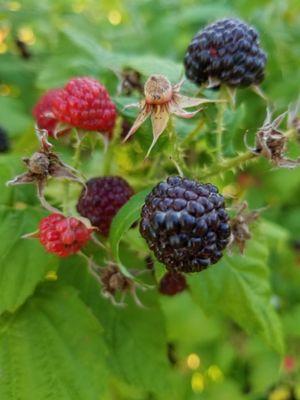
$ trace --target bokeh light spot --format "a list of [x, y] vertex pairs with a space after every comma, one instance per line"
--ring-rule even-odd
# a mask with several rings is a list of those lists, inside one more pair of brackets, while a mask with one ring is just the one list
[[29, 27], [23, 27], [19, 30], [18, 35], [19, 39], [25, 43], [29, 45], [31, 45], [35, 43], [35, 36], [31, 28]]
[[196, 372], [192, 375], [191, 384], [192, 390], [196, 393], [202, 393], [205, 387], [204, 378], [203, 374], [199, 373], [200, 372]]
[[199, 368], [201, 362], [199, 356], [197, 354], [193, 353], [191, 353], [187, 358], [187, 364], [188, 368], [195, 370], [198, 368]]
[[208, 368], [207, 373], [208, 376], [212, 381], [219, 382], [223, 381], [224, 377], [223, 373], [220, 368], [216, 365], [212, 365]]
[[122, 16], [120, 12], [117, 10], [113, 10], [109, 12], [108, 17], [109, 22], [113, 25], [118, 25], [120, 24], [122, 20]]

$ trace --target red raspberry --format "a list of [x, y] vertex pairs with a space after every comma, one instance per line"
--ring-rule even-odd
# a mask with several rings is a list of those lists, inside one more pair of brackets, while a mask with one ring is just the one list
[[39, 226], [39, 240], [48, 252], [53, 253], [61, 257], [65, 257], [77, 252], [86, 244], [90, 237], [92, 230], [86, 227], [83, 222], [73, 217], [66, 217], [58, 213], [54, 213], [42, 219]]
[[83, 189], [77, 205], [77, 209], [80, 214], [90, 220], [93, 226], [98, 227], [101, 234], [105, 236], [108, 236], [111, 223], [113, 218], [121, 207], [126, 203], [133, 194], [133, 190], [127, 182], [123, 178], [117, 177], [97, 177], [89, 180], [86, 184], [87, 188]]
[[53, 101], [53, 111], [56, 118], [60, 121], [85, 130], [105, 132], [110, 137], [115, 124], [116, 116], [116, 109], [114, 104], [111, 100], [105, 87], [96, 80], [88, 77], [78, 77], [70, 80]]
[[173, 272], [167, 272], [162, 278], [159, 284], [159, 292], [165, 295], [172, 296], [183, 291], [187, 288], [187, 285], [185, 277], [181, 273]]
[[[39, 100], [36, 104], [32, 111], [32, 113], [36, 121], [38, 128], [47, 130], [50, 136], [54, 136], [54, 132], [57, 125], [59, 121], [55, 117], [53, 113], [52, 108], [53, 101], [58, 95], [61, 91], [61, 89], [51, 89], [44, 94]], [[66, 133], [66, 131], [63, 132]]]

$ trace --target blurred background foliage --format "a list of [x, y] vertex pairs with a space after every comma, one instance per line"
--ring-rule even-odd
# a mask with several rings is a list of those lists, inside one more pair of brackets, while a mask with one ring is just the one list
[[[202, 26], [218, 18], [233, 16], [242, 18], [256, 26], [260, 33], [262, 45], [268, 54], [267, 77], [262, 87], [272, 101], [276, 114], [284, 111], [299, 97], [300, 69], [300, 2], [296, 0], [216, 0], [212, 1], [198, 0], [44, 0], [2, 1], [0, 3], [0, 126], [6, 128], [12, 143], [12, 152], [6, 155], [0, 155], [1, 179], [4, 183], [12, 174], [20, 170], [20, 155], [29, 154], [37, 145], [33, 132], [32, 106], [46, 89], [62, 85], [71, 77], [83, 75], [95, 76], [108, 87], [120, 110], [130, 99], [117, 98], [118, 76], [124, 67], [135, 68], [145, 78], [148, 74], [158, 72], [166, 74], [174, 83], [179, 80], [183, 72], [182, 61], [186, 48], [192, 37]], [[300, 399], [300, 175], [299, 170], [270, 170], [268, 163], [263, 160], [236, 173], [235, 179], [232, 172], [214, 180], [227, 194], [247, 199], [252, 209], [268, 206], [263, 215], [269, 221], [265, 226], [270, 249], [269, 260], [273, 293], [272, 302], [280, 314], [286, 339], [286, 348], [283, 359], [254, 336], [247, 337], [238, 326], [223, 316], [206, 316], [186, 293], [171, 299], [165, 297], [160, 299], [166, 322], [168, 345], [168, 356], [172, 372], [170, 377], [160, 376], [161, 385], [172, 388], [172, 395], [152, 393], [147, 382], [144, 386], [130, 378], [135, 372], [128, 371], [128, 379], [112, 379], [110, 399], [152, 399], [161, 398], [229, 400], [251, 399], [285, 400]], [[225, 153], [231, 157], [243, 148], [242, 134], [247, 128], [251, 138], [264, 119], [266, 112], [264, 102], [248, 90], [241, 90], [238, 94], [237, 108], [227, 112], [225, 124], [229, 134], [224, 139]], [[118, 150], [112, 171], [126, 176], [138, 189], [144, 170], [136, 171], [136, 159], [141, 158], [150, 141], [146, 129], [132, 143]], [[213, 123], [194, 141], [202, 156], [196, 160], [200, 168], [209, 158], [214, 144]], [[101, 153], [85, 166], [87, 174], [101, 174]], [[35, 203], [33, 191], [29, 188], [14, 195], [17, 202]], [[177, 121], [179, 135], [184, 139], [187, 131], [196, 123]], [[153, 154], [153, 160], [166, 145], [163, 136]], [[290, 150], [294, 156], [299, 151], [299, 146], [293, 145]], [[68, 150], [61, 145], [60, 151], [68, 158]], [[62, 268], [62, 279], [72, 280]], [[212, 121], [214, 117], [210, 109], [205, 116]], [[74, 277], [73, 286], [83, 281]], [[50, 191], [54, 199], [60, 195]], [[136, 114], [128, 113], [129, 120]], [[145, 366], [148, 355], [145, 351]], [[235, 299], [239, 303], [239, 292]], [[82, 298], [89, 304], [90, 299]]]

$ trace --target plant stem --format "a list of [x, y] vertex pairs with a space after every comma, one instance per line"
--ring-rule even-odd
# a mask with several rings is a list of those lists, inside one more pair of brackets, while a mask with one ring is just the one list
[[81, 149], [81, 147], [82, 141], [84, 137], [85, 136], [80, 137], [78, 132], [76, 128], [75, 130], [76, 136], [76, 142], [74, 146], [75, 152], [74, 151], [73, 162], [73, 166], [76, 170], [80, 165]]
[[70, 196], [70, 182], [69, 180], [65, 180], [63, 183], [63, 210], [64, 214], [69, 215], [70, 213], [70, 208], [69, 204]]
[[168, 126], [170, 141], [171, 142], [173, 146], [173, 150], [172, 154], [169, 159], [173, 160], [173, 162], [178, 170], [178, 171], [180, 175], [184, 175], [185, 174], [187, 169], [183, 156], [182, 152], [179, 146], [178, 145], [177, 136], [174, 125], [172, 119], [173, 118], [170, 118]]
[[239, 167], [240, 166], [250, 160], [255, 159], [256, 155], [249, 151], [246, 152], [241, 154], [236, 157], [232, 158], [220, 163], [217, 165], [213, 167], [207, 172], [203, 175], [202, 174], [201, 179], [206, 179], [206, 178], [221, 174], [233, 168]]
[[114, 155], [112, 143], [108, 143], [105, 147], [106, 147], [103, 154], [104, 154], [103, 161], [103, 175], [105, 176], [110, 175], [111, 171], [111, 166], [113, 161], [113, 157]]
[[222, 157], [222, 138], [224, 130], [224, 115], [226, 107], [226, 103], [217, 103], [217, 106], [218, 110], [216, 124], [217, 124], [216, 129], [216, 148], [217, 158], [220, 160]]
[[[79, 133], [75, 127], [74, 129], [76, 137], [76, 142], [74, 146], [75, 151], [74, 152], [72, 165], [74, 169], [76, 169], [80, 166], [81, 147], [83, 136], [81, 137], [80, 138]], [[63, 183], [63, 195], [64, 197], [63, 202], [63, 210], [66, 215], [70, 215], [70, 182], [71, 181], [67, 180]]]
[[194, 137], [198, 135], [201, 128], [205, 125], [205, 121], [203, 117], [202, 119], [199, 120], [195, 128], [186, 136], [182, 142], [183, 145], [185, 145], [187, 144], [194, 139]]

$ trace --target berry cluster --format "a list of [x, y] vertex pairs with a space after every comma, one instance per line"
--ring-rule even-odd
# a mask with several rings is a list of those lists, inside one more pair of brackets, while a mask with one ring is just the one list
[[44, 218], [40, 221], [38, 238], [48, 252], [53, 253], [61, 257], [65, 257], [76, 253], [89, 241], [92, 229], [86, 227], [84, 223], [73, 217], [64, 217], [63, 215], [54, 213]]
[[222, 256], [222, 252], [229, 242], [230, 231], [229, 218], [224, 207], [224, 199], [218, 192], [217, 188], [210, 184], [202, 184], [192, 180], [182, 178], [177, 176], [168, 177], [167, 181], [159, 183], [146, 198], [146, 202], [142, 210], [142, 217], [140, 225], [140, 232], [154, 252], [159, 261], [165, 264], [169, 271], [193, 272], [200, 271], [217, 262]]
[[[72, 79], [63, 87], [49, 90], [40, 99], [33, 110], [41, 147], [29, 158], [23, 159], [29, 171], [16, 177], [10, 184], [35, 183], [41, 204], [52, 213], [41, 220], [38, 235], [40, 241], [47, 251], [63, 257], [76, 253], [90, 240], [94, 227], [104, 238], [108, 236], [113, 218], [134, 193], [133, 188], [120, 176], [95, 177], [84, 183], [79, 171], [65, 164], [53, 150], [52, 144], [48, 142], [48, 136], [56, 137], [70, 132], [72, 128], [101, 132], [110, 139], [116, 122], [116, 108], [105, 87], [92, 77], [78, 77]], [[187, 289], [184, 273], [201, 271], [220, 260], [227, 245], [232, 237], [228, 214], [225, 209], [224, 199], [215, 186], [176, 176], [172, 176], [156, 185], [146, 199], [141, 213], [140, 232], [159, 261], [166, 265], [167, 271], [159, 283], [159, 290], [162, 294], [173, 295]], [[257, 85], [263, 80], [267, 55], [260, 49], [257, 31], [237, 19], [224, 19], [207, 26], [195, 36], [189, 46], [184, 60], [186, 76], [197, 84], [207, 83], [211, 86], [227, 85], [233, 87]], [[120, 131], [121, 139], [127, 140], [137, 131], [147, 118], [151, 117], [153, 139], [148, 154], [167, 126], [172, 115], [184, 118], [193, 118], [202, 109], [187, 110], [216, 100], [188, 96], [181, 93], [182, 81], [174, 85], [164, 75], [151, 75], [146, 81], [144, 87], [144, 98], [138, 103], [130, 105], [140, 108], [135, 122], [123, 120]], [[47, 180], [54, 177], [68, 179], [84, 185], [76, 206], [77, 212], [89, 220], [93, 228], [86, 226], [83, 219], [64, 216], [49, 204], [44, 195]], [[135, 285], [120, 272], [112, 259], [102, 273], [94, 266], [93, 273], [104, 289], [105, 296], [113, 296], [117, 290], [130, 292], [135, 296]], [[292, 162], [284, 158], [285, 142], [268, 120], [267, 126], [262, 127], [254, 154], [266, 154], [277, 162]], [[142, 92], [141, 76], [138, 72], [127, 70], [123, 72], [122, 90], [129, 95], [133, 89]], [[237, 238], [242, 246], [249, 237], [244, 220], [242, 236], [240, 224]], [[7, 147], [6, 136], [0, 127], [0, 151]], [[154, 262], [148, 256], [146, 265], [150, 270], [154, 269]], [[80, 154], [79, 140], [76, 155]], [[270, 142], [270, 128], [273, 135]], [[277, 142], [277, 152], [273, 149]], [[100, 243], [93, 236], [94, 242]]]
[[102, 235], [108, 236], [111, 223], [113, 218], [121, 207], [127, 202], [134, 192], [128, 183], [122, 177], [99, 177], [90, 179], [86, 184], [86, 188], [83, 189], [77, 205], [77, 211], [83, 216], [89, 219], [93, 226], [97, 227]]
[[199, 85], [206, 82], [214, 81], [217, 86], [222, 83], [235, 87], [240, 87], [260, 84], [264, 77], [264, 70], [266, 62], [266, 55], [260, 47], [258, 37], [256, 30], [243, 22], [235, 19], [223, 19], [209, 25], [202, 30], [194, 37], [187, 50], [184, 61], [186, 74], [187, 78]]
[[[92, 131], [98, 131], [105, 134], [110, 137], [116, 121], [116, 109], [114, 104], [111, 100], [105, 87], [96, 80], [88, 77], [78, 77], [70, 80], [64, 88], [54, 89], [48, 91], [39, 101], [33, 109], [33, 114], [40, 129], [46, 129], [51, 137], [52, 136], [65, 133], [69, 131], [71, 127]], [[59, 123], [66, 125], [59, 128]]]

